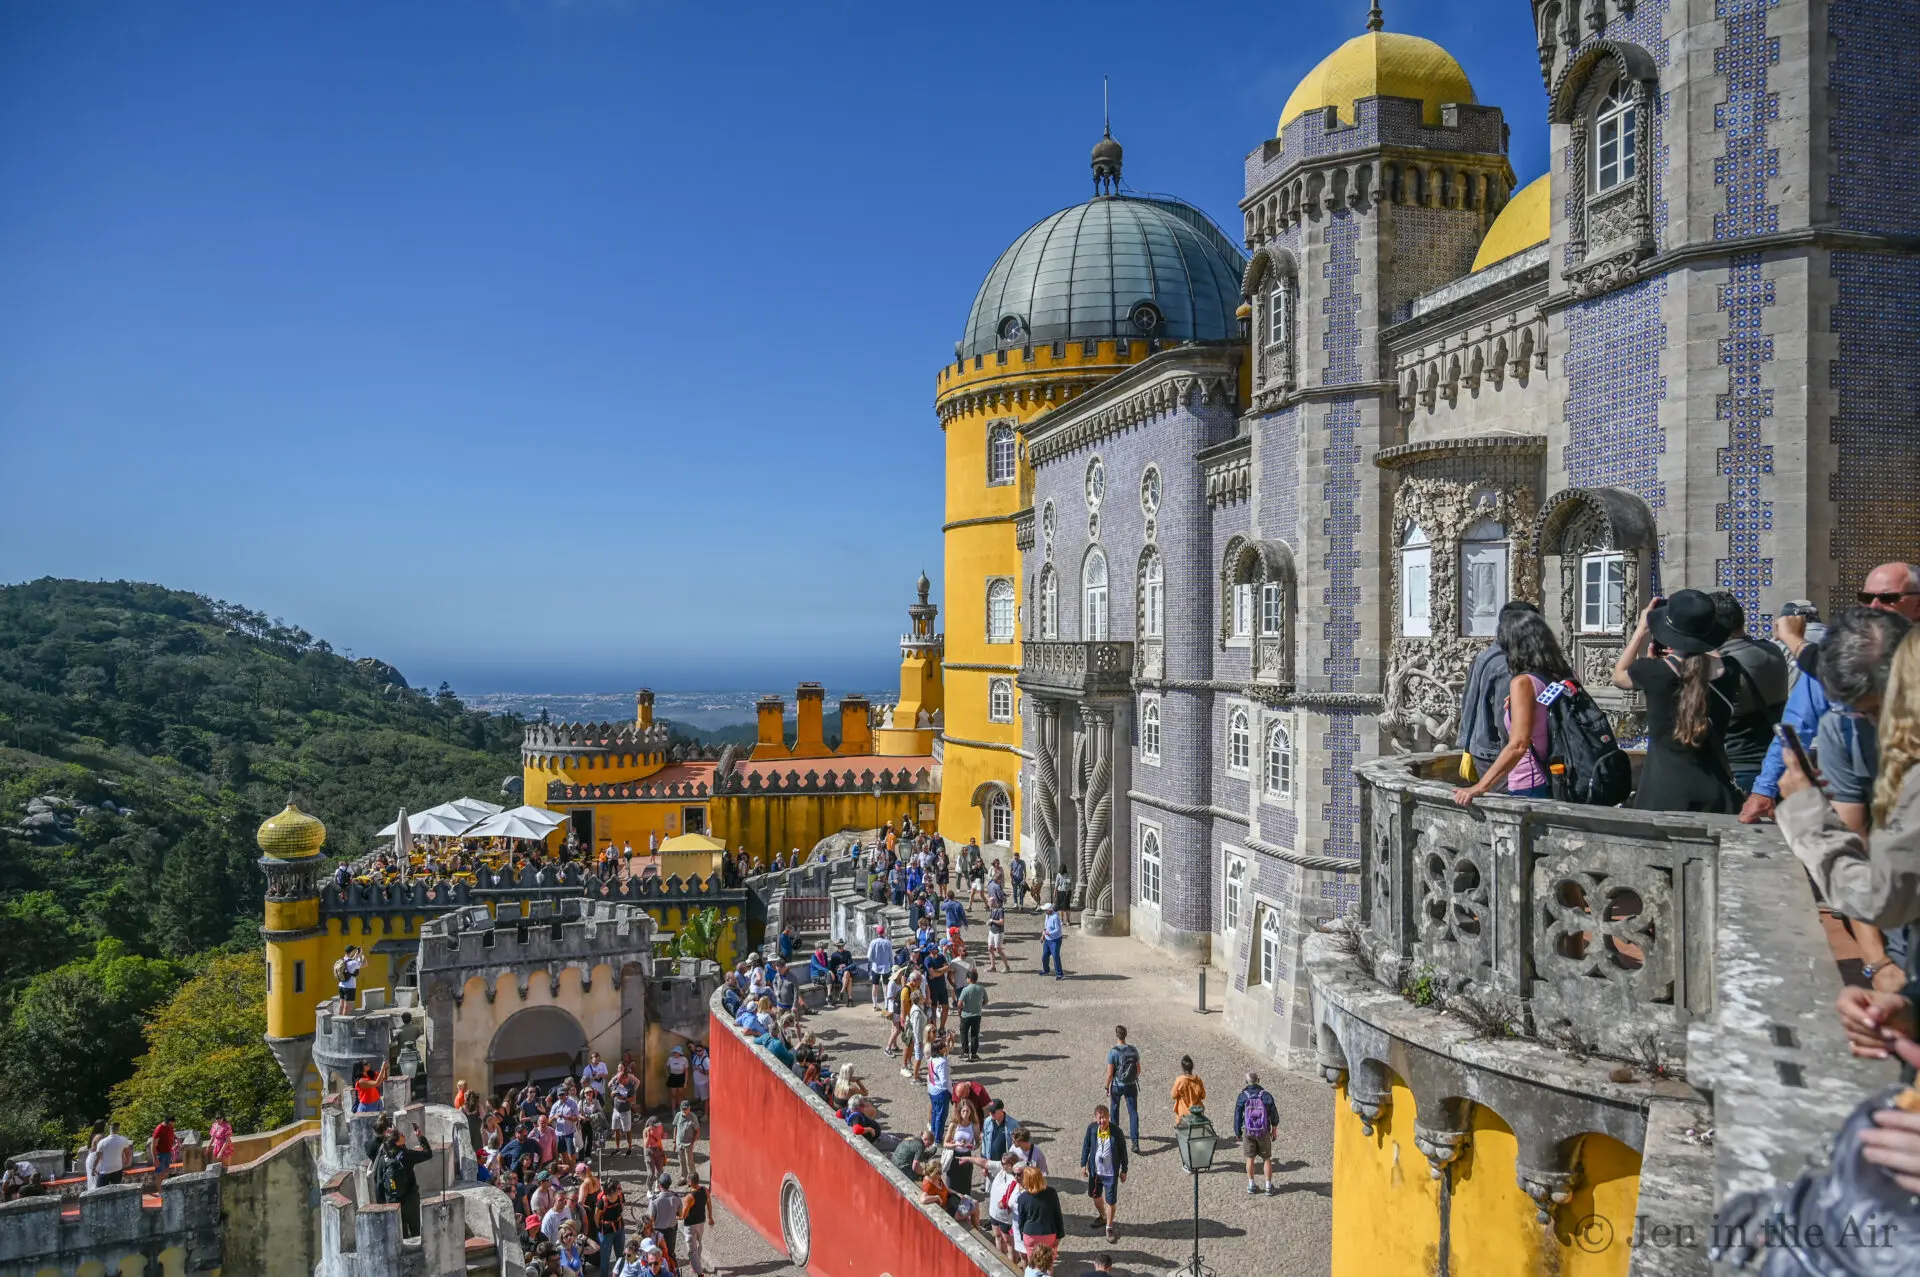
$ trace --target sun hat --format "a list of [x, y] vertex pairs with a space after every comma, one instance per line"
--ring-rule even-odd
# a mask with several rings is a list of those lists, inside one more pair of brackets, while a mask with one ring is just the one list
[[1648, 619], [1649, 629], [1657, 640], [1674, 651], [1688, 655], [1698, 655], [1712, 651], [1726, 641], [1731, 632], [1728, 626], [1719, 620], [1712, 599], [1701, 591], [1683, 588], [1651, 611]]

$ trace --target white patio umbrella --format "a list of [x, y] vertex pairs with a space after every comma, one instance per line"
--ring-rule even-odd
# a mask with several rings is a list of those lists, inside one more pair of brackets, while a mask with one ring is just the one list
[[503, 809], [502, 805], [488, 802], [469, 797], [462, 797], [441, 805], [445, 807], [456, 808], [463, 812], [470, 813], [477, 819], [500, 813]]
[[[409, 831], [413, 836], [454, 837], [463, 833], [482, 817], [463, 814], [446, 804], [408, 816]], [[398, 821], [381, 830], [377, 836], [390, 837], [398, 833]]]
[[542, 840], [568, 818], [564, 815], [529, 806], [524, 806], [494, 814], [466, 831], [466, 835], [472, 837], [500, 837], [537, 841]]
[[397, 859], [403, 881], [407, 880], [410, 864], [410, 855], [412, 844], [412, 833], [406, 809], [401, 807], [393, 827], [393, 852]]

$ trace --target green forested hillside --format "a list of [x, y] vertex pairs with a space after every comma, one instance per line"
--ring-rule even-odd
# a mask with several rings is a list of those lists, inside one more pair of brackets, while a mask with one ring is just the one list
[[349, 661], [305, 631], [237, 606], [154, 585], [46, 580], [0, 589], [0, 1035], [0, 1146], [27, 1137], [23, 1124], [64, 1131], [105, 1112], [107, 1088], [131, 1075], [143, 1018], [216, 949], [255, 951], [262, 890], [252, 831], [291, 794], [329, 826], [329, 854], [357, 854], [402, 804], [413, 810], [464, 794], [497, 799], [502, 780], [518, 771], [519, 718], [471, 712], [443, 686], [437, 694], [410, 689], [394, 669], [374, 660]]

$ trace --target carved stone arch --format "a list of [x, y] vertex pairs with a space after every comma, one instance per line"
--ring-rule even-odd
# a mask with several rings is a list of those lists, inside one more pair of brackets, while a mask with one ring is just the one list
[[[1253, 622], [1251, 632], [1253, 674], [1257, 682], [1291, 684], [1293, 675], [1295, 617], [1298, 606], [1295, 565], [1292, 551], [1283, 541], [1257, 540], [1244, 544], [1230, 565], [1233, 584], [1251, 586], [1253, 597]], [[1265, 609], [1266, 588], [1270, 585], [1278, 587], [1280, 598], [1277, 630], [1268, 624]]]
[[1450, 406], [1455, 403], [1462, 374], [1459, 355], [1456, 351], [1449, 357], [1443, 381], [1443, 393]]
[[1229, 540], [1223, 557], [1219, 575], [1219, 642], [1222, 648], [1232, 636], [1232, 623], [1234, 579], [1234, 569], [1241, 550], [1247, 544], [1247, 537], [1236, 535]]
[[1013, 794], [1007, 785], [997, 780], [988, 780], [975, 787], [970, 799], [970, 805], [979, 810], [980, 828], [980, 841], [983, 846], [995, 842], [990, 836], [992, 810], [997, 803], [1004, 801], [1009, 815], [1009, 830], [1011, 835], [1011, 814], [1013, 810]]
[[1496, 388], [1500, 388], [1506, 374], [1510, 356], [1506, 335], [1502, 334], [1494, 340], [1491, 359], [1486, 371], [1493, 381]]
[[1580, 49], [1562, 70], [1549, 92], [1549, 116], [1552, 123], [1572, 123], [1585, 100], [1597, 70], [1626, 75], [1630, 78], [1648, 85], [1657, 84], [1658, 66], [1651, 54], [1639, 45], [1608, 39], [1591, 41]]
[[[1657, 526], [1653, 512], [1639, 496], [1621, 488], [1567, 488], [1548, 499], [1535, 519], [1531, 534], [1545, 595], [1557, 595], [1558, 608], [1549, 605], [1548, 614], [1558, 616], [1578, 673], [1588, 682], [1604, 685], [1604, 672], [1598, 669], [1603, 659], [1608, 665], [1650, 590], [1657, 589], [1655, 561]], [[1619, 626], [1612, 631], [1584, 630], [1576, 611], [1580, 599], [1582, 560], [1591, 554], [1615, 552], [1622, 554], [1624, 602]]]
[[[1639, 279], [1638, 263], [1655, 250], [1652, 217], [1652, 167], [1658, 68], [1652, 56], [1638, 45], [1598, 38], [1577, 49], [1550, 89], [1549, 119], [1569, 126], [1567, 186], [1573, 193], [1567, 225], [1568, 282], [1576, 296], [1589, 296], [1631, 283]], [[1591, 189], [1591, 129], [1597, 96], [1622, 75], [1629, 80], [1639, 123], [1635, 131], [1632, 178], [1602, 192]]]

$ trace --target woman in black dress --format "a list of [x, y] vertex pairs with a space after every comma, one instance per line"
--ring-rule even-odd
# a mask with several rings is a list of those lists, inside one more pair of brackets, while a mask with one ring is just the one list
[[[1633, 806], [1638, 809], [1736, 814], [1742, 804], [1723, 747], [1740, 687], [1738, 675], [1714, 652], [1730, 636], [1708, 595], [1691, 589], [1676, 592], [1671, 599], [1652, 599], [1611, 672], [1614, 687], [1642, 692], [1647, 702], [1648, 748]], [[1654, 654], [1654, 644], [1666, 650]]]

